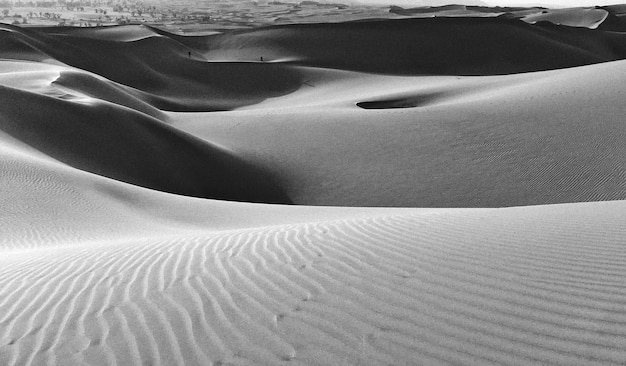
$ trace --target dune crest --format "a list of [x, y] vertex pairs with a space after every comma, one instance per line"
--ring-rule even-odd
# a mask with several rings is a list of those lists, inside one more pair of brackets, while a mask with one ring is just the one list
[[[74, 244], [33, 251], [4, 252], [0, 259], [1, 311], [0, 354], [6, 365], [92, 363], [194, 365], [229, 363], [248, 364], [322, 364], [337, 363], [365, 365], [414, 363], [511, 364], [553, 363], [566, 365], [619, 364], [626, 355], [621, 346], [626, 339], [622, 324], [626, 319], [622, 309], [623, 245], [623, 202], [610, 202], [507, 209], [391, 210], [360, 209], [361, 218], [349, 218], [353, 211], [344, 211], [345, 219], [325, 221], [325, 214], [308, 207], [310, 223], [221, 231], [179, 228], [166, 236], [162, 222], [153, 228], [159, 237], [142, 234], [105, 241], [102, 236], [79, 241], [64, 233], [58, 240], [70, 239]], [[238, 221], [265, 208], [249, 206], [239, 211]], [[160, 194], [171, 203], [182, 198]], [[212, 202], [200, 202], [211, 211]], [[39, 239], [23, 237], [25, 244]]]
[[626, 45], [618, 7], [537, 14], [536, 25], [517, 19], [538, 10], [503, 8], [496, 18], [484, 7], [452, 6], [440, 10], [454, 16], [469, 10], [487, 18], [369, 20], [331, 24], [287, 25], [190, 37], [142, 25], [90, 29], [0, 27], [0, 366], [71, 365], [419, 365], [620, 365], [626, 360], [626, 290], [622, 282], [626, 272], [626, 143], [625, 105]]
[[494, 75], [547, 70], [584, 65], [625, 58], [623, 34], [606, 33], [582, 28], [551, 28], [531, 25], [521, 21], [503, 18], [442, 18], [420, 19], [379, 20], [329, 24], [311, 24], [269, 27], [247, 31], [241, 31], [203, 37], [177, 37], [179, 41], [197, 49], [209, 60], [232, 60], [247, 61], [258, 60], [261, 55], [267, 60], [278, 58], [292, 58], [293, 62], [301, 65], [368, 72], [408, 75]]
[[[261, 166], [276, 167], [284, 188], [295, 204], [318, 205], [444, 207], [501, 207], [604, 200], [626, 199], [625, 147], [620, 138], [626, 132], [622, 117], [626, 111], [623, 106], [624, 60], [577, 68], [513, 75], [481, 77], [395, 77], [314, 69], [304, 71], [311, 86], [305, 86], [295, 93], [232, 112], [207, 115], [171, 114], [173, 125], [192, 134], [229, 147]], [[264, 143], [268, 145], [262, 152], [254, 147]], [[364, 110], [358, 106], [378, 107]]]
[[[3, 62], [9, 69], [0, 75], [0, 101], [4, 104], [0, 116], [0, 131], [46, 154], [71, 166], [126, 182], [163, 191], [190, 196], [245, 201], [285, 203], [290, 202], [270, 174], [236, 157], [226, 149], [188, 135], [154, 118], [163, 115], [157, 109], [129, 96], [123, 89], [100, 81], [87, 74], [73, 71], [65, 74], [57, 66], [44, 66], [43, 70], [34, 73], [35, 66]], [[58, 84], [65, 86], [59, 90]], [[22, 67], [27, 71], [18, 71]]]

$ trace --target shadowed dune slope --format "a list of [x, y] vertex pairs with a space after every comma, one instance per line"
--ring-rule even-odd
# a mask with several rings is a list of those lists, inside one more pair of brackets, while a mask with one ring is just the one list
[[[41, 31], [35, 28], [27, 29], [6, 25], [0, 25], [5, 31], [1, 41], [6, 47], [0, 50], [0, 57], [41, 61], [45, 59], [50, 59], [104, 76], [108, 79], [136, 89], [135, 94], [156, 107], [164, 110], [195, 111], [227, 110], [241, 106], [257, 103], [268, 97], [274, 97], [294, 91], [300, 86], [300, 78], [290, 68], [279, 65], [263, 65], [240, 63], [208, 63], [193, 50], [170, 38], [159, 35], [142, 26], [122, 27], [129, 33], [136, 33], [136, 37], [125, 38], [110, 28], [80, 30], [64, 29]], [[93, 37], [94, 33], [104, 33], [102, 38]]]
[[[274, 62], [288, 62], [309, 66], [392, 74], [438, 74], [481, 75], [514, 73], [564, 68], [620, 59], [626, 56], [626, 34], [563, 26], [531, 25], [519, 20], [500, 18], [435, 18], [421, 19], [374, 20], [329, 24], [286, 25], [205, 36], [181, 36], [145, 26], [129, 26], [94, 29], [53, 28], [49, 29], [34, 28], [26, 29], [5, 25], [4, 47], [0, 57], [39, 59], [47, 57], [103, 76], [111, 80], [143, 91], [150, 102], [161, 109], [176, 110], [225, 110], [256, 103], [268, 98], [288, 94], [301, 86], [301, 78], [293, 69]], [[589, 14], [606, 14], [604, 9], [588, 9]], [[261, 58], [272, 63], [261, 64]]]
[[[603, 200], [626, 199], [626, 145], [622, 139], [626, 134], [625, 113], [626, 60], [568, 69], [515, 75], [480, 77], [396, 77], [313, 69], [309, 70], [309, 86], [291, 95], [271, 100], [242, 110], [215, 114], [171, 114], [173, 125], [199, 137], [227, 146], [241, 156], [277, 173], [294, 203], [307, 204], [362, 206], [469, 207], [498, 207]], [[262, 152], [254, 147], [264, 143], [266, 147]]]
[[[0, 366], [81, 365], [132, 366], [309, 365], [539, 365], [592, 366], [623, 365], [626, 358], [626, 200], [626, 175], [626, 60], [606, 62], [624, 56], [624, 33], [504, 20], [410, 20], [276, 27], [204, 37], [180, 37], [142, 26], [95, 29], [25, 29], [0, 25], [0, 235]], [[483, 76], [402, 76], [393, 74], [463, 73]], [[513, 75], [485, 75], [589, 65]], [[293, 203], [360, 207], [295, 206], [266, 203]], [[362, 206], [420, 206], [424, 208], [367, 208]]]
[[126, 88], [118, 84], [109, 82], [84, 72], [64, 71], [60, 73], [59, 77], [54, 80], [53, 85], [58, 88], [67, 89], [74, 93], [81, 93], [89, 97], [106, 101], [135, 110], [160, 120], [167, 120], [165, 114], [155, 107], [148, 103], [142, 100], [143, 94], [131, 89]]
[[27, 249], [42, 249], [58, 246], [73, 246], [79, 248], [90, 241], [101, 242], [151, 237], [155, 238], [200, 230], [218, 231], [286, 224], [304, 223], [318, 220], [322, 217], [332, 219], [368, 217], [355, 207], [338, 210], [331, 208], [320, 208], [313, 211], [306, 207], [275, 205], [259, 205], [228, 201], [217, 201], [166, 193], [125, 183], [72, 167], [0, 131], [0, 186], [2, 190], [0, 197], [0, 251], [9, 250], [18, 252]]
[[497, 18], [435, 18], [431, 19], [407, 19], [376, 21], [365, 21], [335, 24], [315, 24], [280, 26], [201, 37], [173, 37], [203, 52], [208, 60], [238, 60], [245, 61], [258, 60], [262, 56], [266, 60], [287, 60], [303, 65], [390, 74], [435, 74], [482, 75], [515, 73], [553, 69], [576, 66], [623, 58], [626, 54], [626, 35], [608, 33], [581, 28], [534, 26], [521, 21]]
[[[243, 161], [226, 150], [186, 134], [142, 112], [155, 112], [136, 101], [138, 110], [93, 98], [81, 93], [88, 89], [97, 90], [112, 100], [119, 100], [131, 104], [132, 99], [111, 86], [106, 90], [107, 84], [78, 71], [63, 74], [63, 68], [45, 66], [41, 68], [25, 63], [2, 63], [6, 68], [0, 75], [0, 131], [56, 159], [83, 170], [157, 190], [198, 197], [260, 202], [289, 202], [273, 178], [267, 173]], [[73, 90], [67, 87], [78, 84], [79, 89]], [[27, 73], [30, 68], [30, 78], [23, 75]], [[60, 74], [59, 83], [53, 81]]]
[[534, 8], [530, 7], [489, 7], [454, 5], [446, 5], [448, 6], [410, 8], [406, 9], [395, 6], [391, 6], [389, 12], [403, 16], [422, 17], [477, 17], [481, 16], [490, 17], [500, 17], [504, 19], [519, 19], [531, 24], [539, 22], [549, 22], [554, 24], [595, 29], [606, 20], [611, 10], [607, 8], [597, 7], [577, 7], [561, 9], [551, 9], [538, 7]]
[[623, 345], [626, 341], [622, 258], [625, 254], [624, 202], [585, 203], [502, 209], [380, 209], [277, 206], [203, 200], [140, 188], [68, 167], [0, 132], [0, 181], [4, 193], [0, 198], [0, 360], [6, 366], [94, 364], [123, 365], [204, 365], [215, 364], [274, 365], [284, 363], [296, 365], [390, 365], [424, 363], [476, 365], [619, 365], [626, 355]]
[[154, 36], [160, 34], [153, 28], [148, 26], [138, 25], [121, 25], [117, 26], [97, 27], [82, 28], [84, 27], [61, 26], [55, 27], [29, 27], [28, 29], [44, 33], [49, 35], [68, 36], [83, 38], [88, 38], [98, 40], [105, 40], [119, 42], [131, 42]]
[[409, 8], [404, 8], [397, 6], [392, 5], [390, 8], [390, 13], [394, 13], [400, 15], [405, 15], [430, 14], [434, 14], [438, 15], [441, 13], [448, 11], [464, 11], [468, 8], [464, 5], [452, 5], [436, 6], [432, 6]]
[[38, 48], [39, 44], [32, 42], [31, 38], [26, 36], [22, 33], [22, 29], [14, 26], [10, 26], [5, 24], [0, 24], [0, 49], [2, 50], [1, 55], [2, 58], [33, 61], [50, 61], [54, 63], [58, 62], [42, 50]]
[[[370, 21], [336, 24], [274, 27], [215, 36], [185, 37], [142, 26], [94, 29], [24, 29], [4, 25], [4, 37], [27, 47], [0, 51], [17, 57], [49, 59], [62, 65], [52, 71], [34, 69], [4, 74], [4, 130], [54, 157], [82, 169], [148, 187], [192, 196], [273, 202], [355, 206], [488, 207], [619, 199], [624, 199], [624, 148], [617, 136], [623, 135], [622, 108], [623, 63], [615, 62], [543, 73], [465, 78], [396, 77], [299, 66], [298, 62], [390, 73], [421, 69], [444, 73], [483, 69], [497, 73], [498, 67], [531, 70], [618, 57], [626, 46], [620, 33], [498, 19], [407, 19], [395, 21]], [[236, 58], [254, 54], [258, 47], [270, 49], [287, 62], [242, 62]], [[173, 114], [171, 120], [159, 109], [188, 110], [243, 109], [226, 113]], [[47, 113], [62, 121], [58, 127], [41, 118], [41, 112], [27, 106], [40, 103]], [[21, 84], [20, 78], [32, 72], [48, 81], [40, 86], [35, 76], [31, 90]], [[208, 62], [201, 57], [231, 52], [230, 61]], [[95, 154], [113, 141], [120, 149], [111, 154]], [[146, 168], [135, 172], [135, 164]], [[438, 48], [432, 55], [427, 47]], [[334, 59], [345, 63], [333, 66]]]
[[625, 326], [623, 275], [625, 202], [588, 203], [503, 209], [366, 209], [294, 207], [232, 203], [195, 199], [142, 189], [69, 168], [2, 135], [0, 160], [3, 194], [0, 198], [0, 360], [6, 366], [96, 364], [119, 365], [199, 365], [222, 364], [261, 365], [391, 365], [423, 363], [477, 365], [619, 365], [624, 358]]
[[626, 32], [626, 5], [615, 5], [609, 6], [598, 7], [607, 11], [608, 15], [605, 21], [600, 24], [598, 28], [604, 30], [609, 31]]

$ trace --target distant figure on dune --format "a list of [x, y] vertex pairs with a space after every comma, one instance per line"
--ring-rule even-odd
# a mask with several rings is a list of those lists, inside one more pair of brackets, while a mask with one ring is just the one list
[[188, 51], [188, 57], [191, 58], [191, 53], [192, 52]]
[[262, 62], [264, 62], [264, 60], [262, 56], [260, 58], [261, 63]]

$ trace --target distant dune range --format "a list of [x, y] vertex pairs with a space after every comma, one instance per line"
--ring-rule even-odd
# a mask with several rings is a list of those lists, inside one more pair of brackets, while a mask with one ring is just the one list
[[[279, 26], [207, 36], [183, 36], [140, 25], [97, 29], [0, 27], [0, 365], [454, 365], [620, 365], [626, 360], [626, 292], [624, 286], [626, 247], [626, 102], [626, 33], [620, 32], [620, 8], [613, 8], [596, 28], [559, 26], [539, 20], [535, 25], [509, 17], [376, 20], [346, 23]], [[573, 15], [566, 12], [556, 16], [591, 24], [597, 12]]]
[[221, 61], [225, 60], [256, 61], [262, 56], [266, 61], [284, 60], [301, 65], [367, 72], [406, 75], [492, 75], [547, 70], [621, 59], [626, 55], [625, 34], [610, 32], [597, 32], [584, 28], [567, 28], [544, 24], [533, 26], [520, 21], [497, 18], [431, 18], [425, 19], [404, 19], [392, 21], [366, 21], [332, 24], [310, 24], [271, 27], [248, 31], [239, 31], [205, 37], [175, 37], [180, 41], [198, 50], [209, 60]]

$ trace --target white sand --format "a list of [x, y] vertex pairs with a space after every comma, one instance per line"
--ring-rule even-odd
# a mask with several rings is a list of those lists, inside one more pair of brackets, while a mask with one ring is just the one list
[[[213, 79], [174, 69], [173, 64], [190, 65], [184, 55], [171, 61], [154, 50], [171, 42], [142, 43], [145, 32], [122, 27], [88, 39], [127, 49], [134, 70], [150, 70], [168, 80], [137, 80], [96, 57], [92, 69], [126, 80], [126, 85], [62, 63], [79, 60], [69, 56], [62, 62], [21, 62], [14, 58], [45, 60], [54, 51], [34, 32], [18, 36], [31, 48], [12, 42], [0, 65], [0, 365], [441, 365], [620, 365], [626, 360], [626, 240], [625, 103], [626, 61], [619, 61], [568, 69], [504, 76], [389, 76], [290, 65], [233, 62], [217, 64], [215, 71], [246, 69], [228, 85], [228, 73], [215, 79], [211, 90], [230, 90], [217, 101], [240, 109], [221, 112], [165, 112], [159, 108], [168, 97], [180, 105], [206, 105], [175, 85], [200, 85]], [[236, 202], [253, 200], [353, 206], [449, 206], [454, 208], [402, 208], [324, 207]], [[249, 83], [276, 77], [279, 83], [248, 91]], [[77, 37], [76, 44], [97, 56], [97, 47]], [[198, 59], [192, 71], [213, 66]], [[506, 208], [461, 208], [473, 206], [517, 206]]]
[[[626, 62], [619, 61], [575, 68], [527, 74], [484, 77], [394, 77], [321, 70], [307, 70], [305, 74], [308, 81], [298, 92], [232, 112], [201, 114], [170, 114], [174, 125], [190, 133], [227, 146], [261, 165], [274, 168], [286, 186], [289, 195], [295, 203], [364, 206], [464, 207], [487, 206], [495, 207], [619, 199], [626, 197], [626, 145], [622, 142], [626, 132], [624, 99], [626, 78]], [[403, 99], [416, 108], [364, 109], [357, 107], [356, 103]]]
[[2, 150], [3, 188], [11, 202], [2, 204], [2, 255], [0, 259], [0, 324], [0, 357], [6, 365], [137, 364], [277, 364], [289, 361], [296, 364], [418, 364], [423, 363], [504, 364], [550, 363], [567, 365], [618, 364], [626, 357], [623, 345], [626, 341], [623, 281], [626, 207], [623, 202], [586, 203], [504, 209], [355, 209], [269, 206], [205, 201], [141, 189], [71, 169], [18, 148]]
[[528, 15], [522, 18], [524, 21], [532, 23], [544, 21], [550, 22], [554, 24], [595, 29], [604, 22], [609, 14], [607, 10], [596, 8], [571, 8], [567, 9], [552, 9], [543, 13], [537, 13]]

